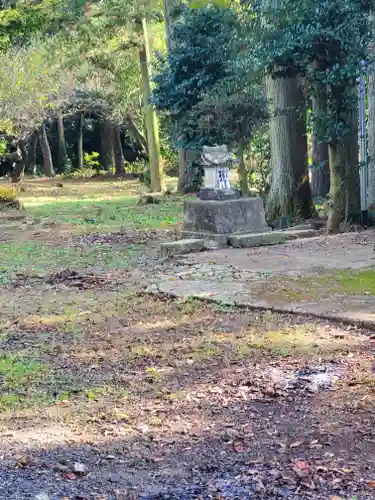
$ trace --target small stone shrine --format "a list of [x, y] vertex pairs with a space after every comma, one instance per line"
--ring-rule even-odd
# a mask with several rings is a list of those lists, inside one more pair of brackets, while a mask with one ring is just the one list
[[186, 238], [199, 238], [204, 240], [207, 245], [226, 246], [230, 237], [237, 234], [252, 233], [260, 233], [272, 231], [266, 222], [263, 202], [262, 198], [244, 198], [238, 190], [231, 188], [229, 180], [229, 169], [236, 161], [234, 155], [230, 153], [225, 145], [214, 147], [204, 147], [201, 157], [201, 164], [204, 169], [204, 185], [201, 189], [196, 200], [186, 201], [184, 207], [184, 227], [181, 235]]

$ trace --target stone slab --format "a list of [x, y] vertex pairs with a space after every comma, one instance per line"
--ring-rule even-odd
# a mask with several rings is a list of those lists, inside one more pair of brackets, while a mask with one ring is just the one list
[[228, 239], [230, 245], [236, 248], [250, 248], [260, 246], [264, 246], [278, 244], [282, 243], [288, 240], [288, 236], [282, 232], [278, 232], [262, 233], [252, 233], [238, 234], [230, 235]]
[[233, 189], [219, 189], [205, 188], [201, 188], [199, 192], [199, 199], [208, 201], [217, 200], [225, 200], [240, 199], [241, 195], [240, 191]]
[[282, 232], [287, 235], [289, 240], [290, 239], [305, 238], [309, 238], [317, 236], [319, 234], [317, 230], [313, 229], [289, 229]]
[[229, 236], [228, 240], [231, 246], [238, 248], [250, 248], [260, 246], [264, 246], [280, 244], [292, 239], [312, 237], [317, 235], [317, 231], [310, 229], [303, 229], [299, 230], [275, 231], [268, 233], [257, 233], [235, 234]]
[[176, 255], [180, 255], [188, 253], [197, 252], [204, 250], [205, 246], [203, 239], [184, 239], [176, 241], [162, 243], [160, 248], [162, 257], [172, 257]]
[[203, 280], [177, 280], [167, 279], [160, 282], [156, 285], [153, 293], [174, 297], [192, 298], [235, 307], [264, 310], [268, 310], [278, 313], [287, 313], [310, 316], [328, 320], [341, 322], [371, 329], [375, 328], [375, 296], [338, 296], [322, 301], [280, 302], [270, 299], [258, 298], [251, 293], [248, 283], [226, 282], [224, 287], [222, 282]]
[[203, 239], [204, 241], [205, 247], [210, 248], [223, 248], [228, 246], [228, 240], [229, 234], [219, 234], [199, 232], [186, 231], [182, 230], [180, 233], [183, 238], [188, 239]]
[[251, 232], [258, 233], [270, 231], [265, 219], [263, 200], [260, 198], [241, 198], [234, 200], [194, 200], [186, 201], [184, 205], [184, 230], [195, 233], [226, 234]]

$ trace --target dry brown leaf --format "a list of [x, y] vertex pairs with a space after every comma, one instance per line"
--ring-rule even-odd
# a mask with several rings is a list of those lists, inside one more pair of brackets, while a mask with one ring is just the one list
[[296, 460], [298, 461], [294, 462], [294, 467], [300, 470], [305, 471], [309, 470], [309, 465], [306, 461]]
[[298, 447], [303, 444], [303, 441], [297, 441], [293, 443], [290, 446], [290, 448], [294, 448]]
[[243, 440], [241, 439], [236, 439], [232, 444], [233, 450], [237, 453], [242, 453], [246, 451], [245, 444]]

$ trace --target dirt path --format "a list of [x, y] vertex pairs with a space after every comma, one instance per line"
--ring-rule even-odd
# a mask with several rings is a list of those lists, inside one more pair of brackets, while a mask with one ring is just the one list
[[[372, 233], [312, 240], [245, 252], [229, 250], [201, 254], [175, 261], [160, 261], [155, 252], [154, 237], [150, 249], [134, 258], [130, 269], [113, 271], [65, 272], [34, 279], [22, 276], [0, 290], [0, 382], [0, 498], [45, 500], [192, 499], [368, 499], [375, 498], [374, 385], [374, 340], [372, 331], [312, 317], [239, 309], [221, 297], [250, 298], [256, 291], [261, 297], [280, 294], [281, 282], [289, 301], [290, 292], [311, 294], [310, 303], [316, 304], [323, 288], [334, 301], [336, 281], [320, 280], [323, 267], [325, 272], [372, 267]], [[200, 283], [202, 294], [217, 291], [213, 305], [189, 299], [186, 290]], [[175, 297], [157, 296], [162, 283], [174, 290]], [[309, 283], [313, 276], [319, 293], [309, 291], [304, 274], [307, 268]], [[94, 235], [76, 243], [87, 245], [98, 244]], [[118, 246], [127, 240], [115, 234]], [[372, 300], [372, 295], [360, 295], [361, 300]], [[112, 245], [111, 237], [105, 234], [105, 243]]]
[[364, 270], [375, 266], [375, 255], [374, 250], [375, 232], [353, 233], [331, 236], [325, 236], [290, 242], [281, 245], [245, 250], [227, 249], [204, 253], [184, 258], [160, 277], [149, 290], [155, 293], [159, 292], [176, 297], [190, 297], [203, 298], [222, 303], [266, 309], [277, 311], [316, 315], [328, 319], [361, 322], [366, 325], [375, 324], [375, 296], [356, 286], [348, 287], [348, 283], [343, 283], [345, 277], [342, 273]]

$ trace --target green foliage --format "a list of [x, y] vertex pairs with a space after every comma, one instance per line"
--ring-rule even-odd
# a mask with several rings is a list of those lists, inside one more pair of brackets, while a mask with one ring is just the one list
[[253, 161], [252, 163], [252, 167], [249, 171], [249, 185], [255, 188], [260, 194], [264, 195], [269, 190], [271, 171], [270, 161], [271, 157], [270, 148], [270, 140], [268, 128], [266, 125], [257, 130], [252, 139], [250, 146], [250, 155]]
[[292, 74], [302, 76], [305, 80], [305, 90], [310, 95], [324, 92], [327, 97], [327, 109], [320, 112], [313, 117], [314, 128], [320, 139], [329, 142], [340, 142], [345, 136], [353, 132], [347, 116], [349, 110], [353, 108], [353, 94], [352, 89], [361, 70], [361, 61], [366, 59], [370, 32], [366, 7], [362, 2], [354, 0], [308, 0], [283, 0], [281, 8], [274, 8], [267, 3], [264, 7], [261, 16], [254, 17], [252, 21], [254, 30], [258, 35], [258, 42], [253, 48], [251, 55], [257, 60], [274, 76], [287, 77]]
[[99, 160], [100, 154], [97, 152], [93, 151], [93, 152], [84, 154], [84, 166], [86, 169], [90, 169], [98, 171], [100, 170], [100, 164]]
[[205, 144], [213, 144], [217, 142], [238, 143], [239, 137], [247, 137], [255, 122], [264, 117], [264, 99], [260, 91], [253, 82], [249, 83], [249, 71], [244, 72], [236, 65], [245, 40], [240, 21], [234, 10], [208, 6], [200, 9], [183, 8], [181, 18], [175, 23], [173, 32], [174, 43], [166, 61], [160, 65], [160, 73], [154, 77], [155, 86], [153, 100], [159, 110], [168, 112], [173, 126], [172, 134], [176, 145], [191, 148], [198, 148]]

